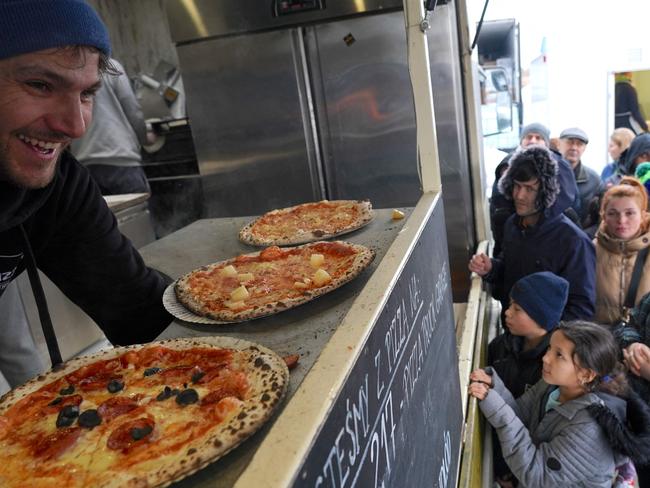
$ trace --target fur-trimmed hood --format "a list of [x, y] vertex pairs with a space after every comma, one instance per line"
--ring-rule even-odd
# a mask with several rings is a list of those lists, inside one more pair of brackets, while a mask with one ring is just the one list
[[504, 197], [511, 200], [514, 183], [512, 176], [522, 164], [532, 161], [540, 182], [540, 186], [537, 197], [537, 207], [544, 212], [553, 206], [560, 191], [560, 186], [558, 180], [558, 165], [549, 149], [536, 145], [518, 149], [511, 157], [508, 168], [499, 181], [499, 190]]
[[602, 402], [590, 404], [586, 409], [602, 428], [614, 450], [627, 456], [637, 465], [646, 465], [650, 463], [650, 409], [633, 390], [629, 390], [625, 399], [600, 392], [596, 394]]

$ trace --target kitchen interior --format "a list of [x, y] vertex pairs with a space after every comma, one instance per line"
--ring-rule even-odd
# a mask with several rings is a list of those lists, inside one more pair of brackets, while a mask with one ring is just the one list
[[[408, 69], [402, 0], [374, 0], [363, 2], [283, 1], [223, 0], [218, 3], [197, 0], [198, 10], [187, 9], [184, 1], [144, 0], [139, 1], [91, 0], [110, 31], [114, 57], [124, 64], [147, 119], [157, 137], [151, 145], [143, 147], [143, 166], [151, 187], [151, 195], [128, 195], [107, 197], [122, 230], [139, 248], [203, 218], [253, 216], [277, 208], [323, 199], [370, 199], [375, 209], [413, 207], [422, 195], [417, 157], [414, 101]], [[454, 302], [465, 302], [470, 285], [465, 266], [476, 243], [466, 128], [454, 6], [441, 1], [427, 33], [449, 253]], [[43, 276], [64, 359], [109, 346], [98, 327]], [[17, 282], [26, 313], [44, 360], [48, 357], [35, 305], [25, 276]]]

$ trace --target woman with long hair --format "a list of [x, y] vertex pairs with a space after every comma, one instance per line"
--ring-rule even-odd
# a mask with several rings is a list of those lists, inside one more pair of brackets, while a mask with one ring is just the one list
[[[595, 237], [596, 251], [596, 310], [594, 318], [596, 322], [612, 326], [623, 320], [627, 320], [628, 308], [625, 303], [632, 279], [633, 271], [640, 251], [650, 246], [650, 215], [647, 211], [648, 197], [645, 188], [636, 178], [624, 177], [618, 185], [612, 187], [604, 194], [601, 205], [601, 223]], [[650, 259], [646, 259], [643, 266], [632, 306], [638, 305], [641, 298], [650, 291]]]

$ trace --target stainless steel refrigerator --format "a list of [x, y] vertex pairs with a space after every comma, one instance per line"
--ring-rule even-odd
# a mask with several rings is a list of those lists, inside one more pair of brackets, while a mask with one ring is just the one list
[[[170, 29], [177, 48], [187, 99], [187, 105], [204, 191], [204, 216], [211, 217], [257, 215], [270, 209], [318, 199], [370, 199], [377, 209], [415, 205], [421, 194], [417, 163], [414, 101], [408, 70], [406, 37], [401, 0], [245, 0], [195, 1], [168, 0], [166, 6]], [[446, 220], [455, 293], [460, 297], [468, 287], [466, 273], [453, 273], [465, 267], [475, 243], [455, 9], [453, 3], [444, 3], [434, 10], [428, 37]]]

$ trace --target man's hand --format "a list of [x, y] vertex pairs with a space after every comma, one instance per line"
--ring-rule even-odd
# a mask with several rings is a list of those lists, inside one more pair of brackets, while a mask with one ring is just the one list
[[486, 254], [482, 253], [481, 254], [477, 254], [472, 257], [469, 263], [469, 270], [473, 272], [482, 277], [486, 275], [491, 271], [492, 267], [492, 263], [490, 258]]
[[623, 350], [624, 361], [632, 373], [645, 379], [650, 381], [650, 348], [642, 343], [634, 343]]

